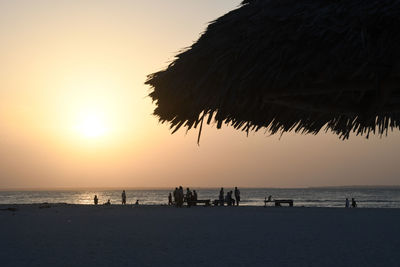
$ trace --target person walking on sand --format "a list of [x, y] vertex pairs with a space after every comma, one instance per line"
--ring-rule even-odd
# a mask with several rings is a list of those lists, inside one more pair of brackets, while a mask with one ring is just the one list
[[124, 189], [121, 195], [122, 199], [122, 205], [126, 205], [126, 194]]
[[345, 208], [349, 208], [349, 200], [350, 199], [346, 198], [345, 203]]
[[168, 206], [171, 206], [172, 204], [172, 195], [173, 194], [169, 193], [168, 198]]
[[356, 208], [357, 206], [357, 204], [354, 198], [352, 198], [352, 208]]
[[94, 205], [98, 205], [98, 198], [96, 194], [94, 197]]
[[220, 206], [224, 206], [224, 190], [222, 186], [219, 193], [219, 200]]
[[234, 192], [236, 203], [236, 205], [239, 206], [240, 198], [240, 192], [238, 188], [236, 186]]

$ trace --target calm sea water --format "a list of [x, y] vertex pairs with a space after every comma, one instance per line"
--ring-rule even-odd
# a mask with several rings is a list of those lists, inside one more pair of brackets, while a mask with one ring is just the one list
[[[315, 188], [293, 189], [281, 189], [259, 188], [253, 189], [241, 188], [241, 205], [252, 206], [260, 206], [264, 205], [264, 198], [271, 195], [276, 199], [294, 199], [294, 206], [319, 207], [343, 207], [345, 198], [351, 199], [353, 196], [357, 201], [359, 207], [384, 208], [400, 208], [400, 188]], [[0, 204], [19, 204], [42, 203], [46, 202], [51, 203], [92, 204], [94, 195], [97, 194], [100, 204], [106, 202], [109, 198], [112, 204], [121, 204], [121, 190], [79, 190], [75, 191], [0, 191]], [[140, 204], [151, 205], [158, 205], [167, 204], [168, 200], [167, 196], [172, 190], [126, 190], [127, 200], [128, 204], [132, 204], [138, 199]], [[204, 189], [198, 188], [197, 190], [199, 199], [209, 199], [213, 200], [218, 198], [219, 189]], [[226, 187], [225, 192], [230, 189]]]

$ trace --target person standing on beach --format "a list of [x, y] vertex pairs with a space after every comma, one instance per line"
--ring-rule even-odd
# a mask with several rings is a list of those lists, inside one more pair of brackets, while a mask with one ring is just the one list
[[345, 208], [349, 208], [349, 200], [350, 199], [346, 198], [345, 203]]
[[189, 208], [191, 205], [191, 201], [193, 200], [193, 196], [192, 193], [189, 188], [187, 188], [186, 199], [186, 201]]
[[126, 194], [124, 189], [121, 195], [122, 199], [122, 205], [126, 205]]
[[234, 192], [236, 203], [236, 205], [239, 206], [240, 198], [240, 192], [238, 188], [236, 186]]
[[220, 206], [224, 206], [224, 190], [222, 186], [219, 193], [219, 198]]
[[352, 198], [352, 207], [355, 208], [357, 207], [357, 204], [354, 198]]
[[183, 188], [184, 187], [180, 186], [178, 192], [178, 206], [181, 207], [183, 206], [184, 198]]
[[172, 195], [173, 194], [169, 193], [168, 198], [168, 205], [171, 206], [172, 204]]
[[175, 206], [178, 206], [178, 189], [177, 186], [173, 192], [173, 195]]
[[193, 205], [196, 206], [197, 205], [196, 201], [197, 203], [198, 197], [196, 190], [193, 190], [193, 201], [194, 201]]
[[98, 205], [98, 198], [96, 194], [94, 197], [94, 205]]
[[232, 200], [231, 191], [228, 191], [225, 198], [225, 203], [226, 201], [227, 206], [231, 206], [232, 202]]

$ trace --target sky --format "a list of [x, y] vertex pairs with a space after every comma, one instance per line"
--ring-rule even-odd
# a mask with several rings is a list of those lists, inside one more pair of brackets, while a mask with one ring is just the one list
[[333, 134], [323, 132], [315, 136], [287, 133], [282, 136], [270, 136], [262, 131], [249, 135], [226, 126], [219, 130], [213, 125], [204, 127], [200, 146], [197, 145], [197, 132], [181, 130], [172, 135], [167, 125], [160, 124], [152, 114], [155, 106], [147, 96], [151, 89], [143, 84], [148, 74], [164, 69], [180, 50], [193, 44], [205, 30], [209, 22], [238, 7], [240, 0], [145, 0], [57, 0], [2, 0], [0, 4], [0, 190], [19, 188], [140, 187], [174, 187], [178, 185], [204, 187], [234, 186], [247, 187], [296, 187], [362, 185], [400, 185], [400, 170], [398, 166], [400, 138], [399, 131], [392, 132], [386, 137], [372, 137], [368, 140], [363, 137], [351, 136], [349, 140], [343, 141]]

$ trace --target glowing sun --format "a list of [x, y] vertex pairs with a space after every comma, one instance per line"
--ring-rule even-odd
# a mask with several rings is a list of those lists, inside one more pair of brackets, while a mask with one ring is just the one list
[[106, 121], [104, 117], [100, 112], [86, 111], [79, 115], [77, 127], [76, 128], [79, 134], [84, 137], [92, 139], [102, 137], [106, 135], [108, 130]]

